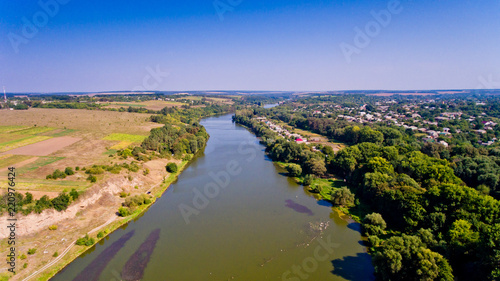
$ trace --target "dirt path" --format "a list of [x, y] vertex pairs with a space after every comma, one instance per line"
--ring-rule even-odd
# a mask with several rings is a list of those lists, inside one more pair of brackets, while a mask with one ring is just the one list
[[[45, 266], [34, 272], [22, 281], [26, 281], [34, 277], [38, 274], [49, 268], [60, 260], [75, 246], [76, 240], [75, 240], [70, 243], [70, 244], [57, 258], [45, 265]], [[103, 228], [116, 220], [117, 216], [112, 216], [108, 221], [101, 225], [88, 232], [91, 233]]]

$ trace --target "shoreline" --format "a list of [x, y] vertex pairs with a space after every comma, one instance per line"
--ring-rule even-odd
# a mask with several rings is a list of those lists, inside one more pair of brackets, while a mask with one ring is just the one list
[[196, 156], [196, 155], [189, 160], [182, 161], [177, 172], [171, 174], [161, 182], [157, 187], [153, 187], [151, 191], [152, 199], [151, 197], [152, 202], [147, 205], [140, 206], [134, 213], [127, 217], [121, 219], [117, 216], [113, 221], [109, 222], [109, 221], [88, 233], [92, 233], [104, 230], [106, 234], [101, 238], [96, 238], [95, 243], [91, 246], [82, 247], [76, 251], [72, 251], [76, 245], [75, 242], [76, 240], [71, 243], [65, 251], [66, 253], [57, 257], [54, 264], [49, 263], [49, 268], [45, 268], [43, 267], [22, 280], [24, 281], [31, 280], [48, 280], [61, 271], [79, 257], [94, 247], [109, 235], [118, 229], [122, 227], [131, 221], [139, 218], [159, 199], [178, 178], [178, 177]]

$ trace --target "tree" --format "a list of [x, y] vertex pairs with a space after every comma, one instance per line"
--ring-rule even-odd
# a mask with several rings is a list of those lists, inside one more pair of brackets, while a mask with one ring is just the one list
[[287, 171], [291, 177], [297, 177], [301, 175], [302, 173], [302, 169], [300, 165], [296, 164], [290, 164], [286, 167]]
[[471, 229], [472, 225], [468, 221], [462, 220], [456, 220], [452, 225], [449, 231], [450, 243], [459, 246], [466, 246], [469, 244], [477, 242], [478, 238], [479, 238], [479, 234], [475, 232]]
[[61, 193], [59, 196], [51, 200], [51, 202], [55, 210], [56, 209], [58, 211], [66, 210], [70, 202], [70, 197], [65, 193]]
[[416, 236], [403, 235], [402, 237], [394, 236], [390, 238], [380, 247], [381, 249], [374, 256], [373, 261], [376, 275], [382, 280], [440, 280], [453, 281], [453, 276], [451, 267], [443, 256], [426, 248], [424, 243]]
[[304, 186], [310, 186], [312, 183], [315, 177], [311, 174], [308, 174], [304, 176], [303, 183]]
[[313, 174], [317, 176], [323, 176], [326, 172], [326, 168], [324, 160], [317, 158], [311, 158], [304, 163], [304, 171], [307, 173]]
[[385, 221], [379, 213], [372, 213], [367, 215], [366, 215], [364, 219], [363, 220], [363, 227], [365, 234], [370, 235], [378, 235], [383, 234], [386, 227], [387, 226]]
[[178, 170], [178, 168], [176, 164], [174, 163], [168, 163], [166, 166], [166, 168], [167, 172], [172, 173], [176, 173]]
[[337, 189], [332, 193], [331, 198], [332, 203], [336, 205], [345, 206], [350, 206], [354, 204], [355, 195], [346, 187], [341, 187], [343, 188]]
[[73, 169], [70, 167], [66, 167], [65, 170], [64, 174], [65, 173], [67, 175], [73, 175], [74, 173]]

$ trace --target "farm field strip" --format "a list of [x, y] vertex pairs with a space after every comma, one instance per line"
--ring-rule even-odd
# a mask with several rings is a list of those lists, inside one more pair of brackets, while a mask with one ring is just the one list
[[25, 166], [17, 169], [18, 174], [22, 175], [28, 172], [33, 171], [44, 166], [51, 164], [60, 160], [64, 159], [64, 157], [39, 157], [36, 161]]
[[[12, 155], [6, 154], [8, 155], [2, 155], [2, 157], [0, 157], [1, 162], [0, 163], [0, 168], [3, 168], [8, 167], [20, 162], [25, 161], [34, 157], [35, 156], [21, 155]], [[3, 157], [6, 156], [8, 157]]]
[[134, 143], [139, 143], [143, 141], [143, 140], [147, 138], [147, 136], [141, 135], [121, 134], [122, 133], [114, 133], [109, 135], [102, 139], [105, 140], [120, 141], [124, 141]]
[[66, 137], [59, 137], [55, 138], [47, 137], [48, 139], [20, 147], [15, 149], [9, 150], [9, 154], [25, 155], [42, 156], [48, 156], [48, 155], [80, 141], [82, 138]]
[[47, 140], [52, 138], [53, 137], [45, 136], [29, 136], [22, 138], [2, 143], [0, 143], [0, 152], [4, 152], [17, 148], [42, 141]]
[[30, 127], [26, 126], [0, 126], [0, 133], [10, 133], [15, 131], [22, 130]]
[[57, 128], [45, 127], [30, 127], [32, 128], [28, 128], [11, 132], [13, 134], [19, 134], [30, 135], [34, 135], [43, 133], [55, 130]]
[[[24, 179], [19, 181], [18, 181], [16, 186], [18, 187], [16, 190], [25, 192], [28, 191], [57, 192], [69, 191], [74, 188], [78, 191], [82, 191], [86, 189], [92, 185], [84, 181], [54, 180], [30, 179]], [[7, 186], [7, 180], [2, 181], [2, 186]]]
[[117, 144], [116, 144], [109, 149], [117, 150], [126, 148], [134, 142], [126, 141], [122, 141]]

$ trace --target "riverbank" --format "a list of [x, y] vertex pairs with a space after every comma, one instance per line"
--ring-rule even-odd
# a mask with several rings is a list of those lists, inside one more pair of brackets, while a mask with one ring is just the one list
[[[144, 214], [168, 188], [186, 168], [193, 158], [178, 162], [178, 171], [162, 177], [161, 173], [165, 174], [165, 165], [167, 160], [155, 160], [150, 163], [146, 162], [145, 165], [151, 168], [148, 177], [141, 175], [131, 181], [122, 175], [114, 176], [92, 188], [79, 200], [74, 203], [63, 214], [50, 210], [38, 215], [20, 218], [24, 221], [17, 221], [21, 225], [31, 224], [54, 225], [58, 227], [54, 230], [49, 227], [43, 226], [35, 232], [17, 236], [16, 245], [17, 259], [15, 276], [4, 273], [0, 274], [0, 280], [48, 280], [81, 255], [92, 249], [96, 244], [89, 246], [81, 246], [75, 245], [76, 239], [88, 234], [98, 243], [111, 233]], [[151, 203], [139, 206], [131, 215], [123, 218], [116, 215], [118, 208], [123, 200], [114, 196], [124, 190], [133, 193], [152, 194]], [[33, 248], [37, 251], [32, 255], [22, 254]], [[7, 241], [2, 241], [2, 248], [7, 249]], [[154, 183], [151, 179], [161, 179], [159, 183]], [[68, 218], [61, 220], [61, 214]]]

